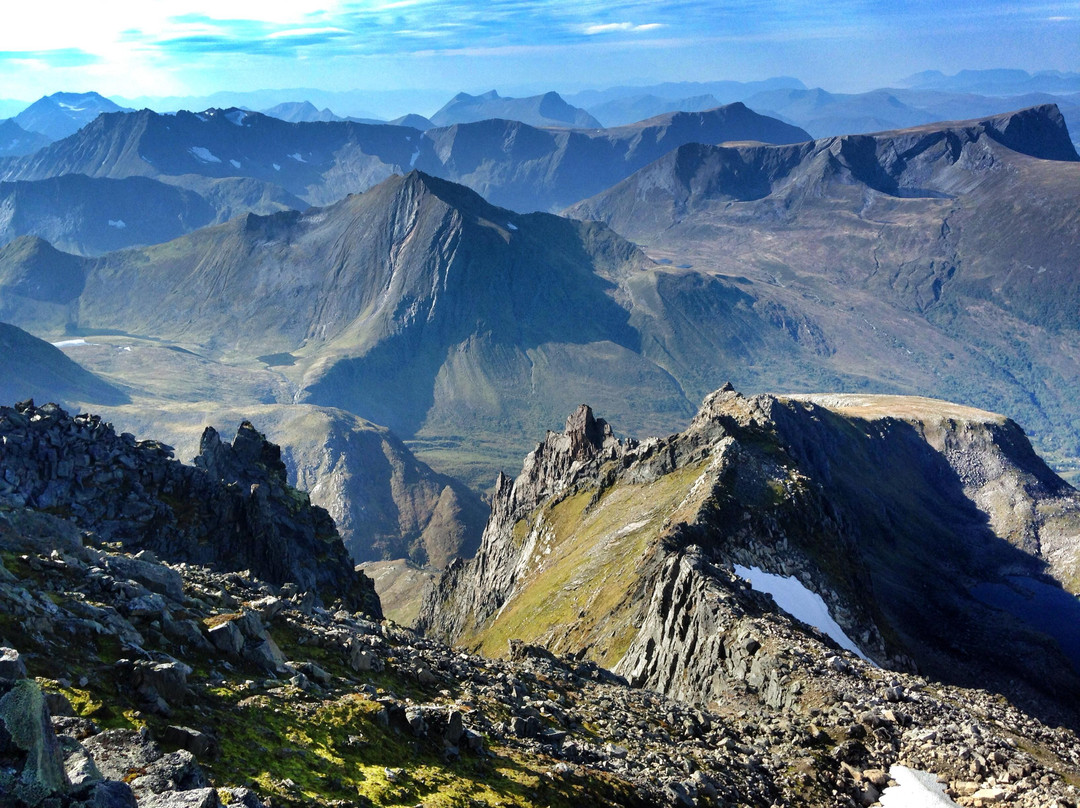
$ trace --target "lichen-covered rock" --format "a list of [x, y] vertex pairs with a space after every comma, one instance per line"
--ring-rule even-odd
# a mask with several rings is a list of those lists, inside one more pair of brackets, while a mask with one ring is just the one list
[[13, 797], [32, 807], [51, 795], [63, 791], [69, 785], [65, 772], [63, 754], [51, 724], [50, 717], [43, 693], [36, 683], [28, 679], [21, 679], [0, 700], [0, 721], [6, 730], [10, 745], [23, 752], [24, 761], [16, 781], [11, 784]]
[[104, 731], [84, 741], [84, 746], [91, 755], [102, 774], [109, 779], [124, 781], [144, 770], [162, 756], [161, 750], [149, 737], [146, 733], [135, 730], [114, 729]]
[[103, 780], [91, 784], [87, 787], [78, 790], [72, 795], [75, 799], [72, 804], [72, 808], [138, 808], [136, 799], [130, 787], [126, 783], [113, 780]]
[[182, 791], [173, 791], [145, 796], [140, 801], [140, 808], [218, 808], [220, 803], [215, 789], [208, 787]]

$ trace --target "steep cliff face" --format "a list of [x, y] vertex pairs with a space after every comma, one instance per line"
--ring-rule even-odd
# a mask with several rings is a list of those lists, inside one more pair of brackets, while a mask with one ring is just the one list
[[491, 513], [477, 553], [470, 561], [459, 557], [447, 569], [439, 585], [440, 595], [426, 603], [421, 612], [420, 625], [450, 636], [459, 637], [479, 628], [510, 596], [518, 579], [537, 552], [538, 531], [524, 529], [525, 520], [546, 500], [566, 498], [581, 483], [590, 485], [603, 462], [621, 457], [625, 450], [605, 421], [596, 419], [588, 406], [582, 405], [568, 418], [563, 433], [548, 432], [544, 440], [526, 457], [521, 474], [513, 482], [501, 472], [497, 479], [491, 505]]
[[[710, 702], [741, 686], [778, 705], [792, 696], [769, 675], [770, 666], [745, 648], [750, 616], [772, 612], [732, 572], [737, 567], [788, 577], [785, 587], [816, 593], [847, 638], [866, 656], [894, 670], [918, 669], [938, 679], [997, 690], [1054, 715], [1073, 715], [1068, 705], [1080, 692], [1080, 650], [1067, 630], [1031, 619], [1008, 595], [1022, 593], [1032, 601], [1062, 596], [1066, 614], [1077, 605], [1060, 584], [1075, 588], [1080, 496], [1039, 461], [1018, 426], [1000, 416], [932, 400], [896, 397], [742, 397], [728, 387], [709, 396], [687, 431], [664, 439], [619, 443], [605, 430], [602, 439], [587, 440], [592, 413], [582, 409], [562, 435], [547, 435], [514, 483], [501, 479], [478, 556], [450, 568], [421, 615], [425, 630], [495, 654], [514, 636], [612, 665], [632, 681], [691, 701]], [[798, 644], [831, 642], [800, 623], [776, 622], [774, 629]]]
[[129, 551], [149, 550], [165, 558], [238, 571], [247, 570], [277, 585], [288, 583], [319, 596], [328, 605], [337, 599], [350, 608], [382, 616], [371, 581], [355, 571], [332, 520], [324, 509], [311, 505], [307, 495], [288, 486], [279, 447], [266, 441], [248, 422], [242, 423], [232, 443], [224, 442], [213, 428], [205, 429], [194, 468], [171, 459], [172, 449], [156, 441], [137, 441], [128, 433], [117, 435], [110, 425], [93, 415], [70, 416], [53, 403], [38, 407], [29, 401], [12, 408], [0, 407], [0, 442], [2, 462], [0, 504], [51, 511], [74, 521], [80, 528], [95, 531], [102, 540], [116, 542]]

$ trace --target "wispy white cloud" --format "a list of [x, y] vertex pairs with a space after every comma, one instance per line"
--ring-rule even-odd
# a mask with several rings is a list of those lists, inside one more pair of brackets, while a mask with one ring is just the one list
[[350, 32], [344, 29], [332, 27], [310, 28], [297, 28], [281, 30], [270, 33], [267, 38], [272, 39], [302, 38], [315, 37], [326, 37], [347, 36]]
[[[759, 75], [847, 70], [848, 77], [916, 70], [998, 66], [1076, 70], [1074, 27], [1080, 23], [1079, 0], [958, 0], [944, 5], [937, 0], [883, 3], [872, 0], [665, 0], [344, 0], [290, 0], [285, 4], [252, 0], [111, 0], [106, 4], [74, 0], [44, 2], [11, 4], [0, 32], [0, 59], [4, 66], [4, 87], [84, 86], [93, 81], [120, 94], [177, 92], [186, 83], [232, 87], [241, 82], [297, 82], [300, 61], [312, 66], [307, 82], [322, 83], [317, 66], [340, 69], [339, 76], [367, 78], [372, 84], [389, 78], [371, 66], [393, 64], [413, 84], [456, 81], [434, 65], [476, 53], [498, 81], [533, 80], [508, 75], [544, 60], [545, 81], [553, 64], [575, 80], [618, 83], [638, 74], [670, 78], [732, 78], [737, 64]], [[427, 75], [408, 74], [410, 56], [423, 53]], [[612, 64], [607, 75], [594, 75], [591, 65]]]
[[634, 24], [629, 22], [621, 22], [617, 23], [598, 23], [585, 25], [582, 30], [585, 34], [590, 36], [600, 34], [622, 32], [641, 32], [653, 30], [665, 27], [663, 23]]

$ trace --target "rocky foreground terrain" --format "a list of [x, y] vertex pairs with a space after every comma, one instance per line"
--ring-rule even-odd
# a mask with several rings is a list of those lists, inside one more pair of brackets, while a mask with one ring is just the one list
[[[245, 425], [230, 446], [208, 431], [201, 462], [189, 468], [167, 458], [167, 447], [118, 435], [99, 420], [29, 403], [0, 410], [0, 752], [0, 804], [15, 806], [137, 806], [583, 805], [873, 805], [902, 764], [940, 776], [958, 805], [1076, 806], [1080, 795], [1080, 744], [1073, 730], [1041, 723], [997, 694], [949, 685], [861, 660], [777, 609], [770, 598], [699, 554], [685, 553], [679, 562], [725, 584], [705, 596], [723, 599], [736, 624], [723, 638], [724, 693], [697, 703], [640, 686], [579, 654], [561, 656], [512, 638], [503, 660], [480, 657], [382, 621], [362, 575], [351, 579], [331, 533], [323, 538], [324, 553], [299, 552], [284, 572], [276, 565], [286, 548], [258, 543], [260, 534], [304, 538], [302, 526], [321, 519], [300, 494], [278, 485], [276, 449]], [[581, 415], [592, 447], [616, 444], [602, 424]], [[585, 432], [558, 436], [562, 449], [582, 451]], [[235, 538], [254, 523], [268, 530]]]

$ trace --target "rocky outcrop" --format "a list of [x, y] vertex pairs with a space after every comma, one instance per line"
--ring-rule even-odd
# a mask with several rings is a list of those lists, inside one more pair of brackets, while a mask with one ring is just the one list
[[288, 486], [279, 448], [270, 443], [247, 422], [241, 425], [232, 444], [222, 441], [213, 428], [206, 428], [194, 468], [173, 460], [171, 448], [155, 441], [138, 441], [128, 433], [117, 435], [110, 425], [93, 415], [70, 416], [53, 403], [37, 407], [31, 402], [0, 408], [0, 435], [3, 456], [0, 503], [49, 511], [70, 517], [78, 526], [135, 552], [147, 550], [170, 560], [218, 566], [231, 570], [247, 570], [275, 584], [291, 584], [330, 603], [336, 601], [380, 616], [377, 597], [368, 578], [355, 571], [327, 511], [310, 504], [307, 495]]
[[[176, 406], [100, 408], [96, 409], [119, 430], [152, 435], [175, 447], [176, 458], [189, 459], [199, 453], [199, 437], [206, 422], [226, 423], [250, 420], [272, 442], [280, 445], [291, 485], [309, 493], [312, 502], [328, 510], [354, 563], [407, 558], [414, 564], [442, 569], [452, 557], [474, 555], [489, 511], [483, 498], [466, 486], [421, 462], [393, 432], [343, 410], [299, 404], [247, 404], [240, 406], [216, 406], [205, 411]], [[189, 355], [158, 349], [158, 353], [191, 359]]]
[[418, 630], [457, 637], [470, 627], [483, 624], [505, 601], [512, 590], [519, 570], [535, 549], [534, 543], [523, 543], [515, 533], [515, 525], [546, 499], [566, 496], [580, 480], [593, 481], [600, 465], [623, 455], [626, 446], [615, 438], [606, 420], [595, 418], [590, 407], [582, 405], [567, 418], [563, 433], [550, 432], [526, 458], [520, 475], [512, 481], [500, 471], [491, 502], [491, 513], [476, 556], [469, 560], [458, 558], [450, 564], [437, 585], [437, 591], [424, 602], [417, 623]]

